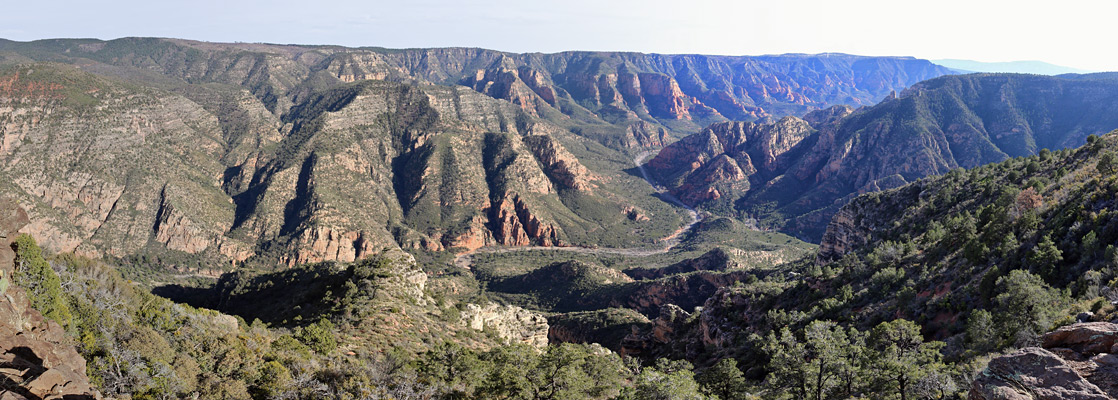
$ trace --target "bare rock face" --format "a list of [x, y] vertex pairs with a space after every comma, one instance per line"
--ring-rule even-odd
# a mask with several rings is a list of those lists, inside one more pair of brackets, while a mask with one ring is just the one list
[[969, 398], [986, 400], [1001, 399], [1111, 399], [1118, 398], [1118, 324], [1102, 322], [1088, 322], [1065, 326], [1043, 336], [1043, 348], [1026, 348], [1011, 354], [993, 359], [972, 385]]
[[692, 314], [673, 304], [664, 304], [660, 309], [658, 316], [651, 320], [651, 328], [641, 331], [634, 325], [631, 333], [624, 338], [621, 343], [621, 354], [626, 355], [639, 355], [650, 351], [657, 347], [671, 342], [676, 339], [676, 336], [687, 329], [687, 322]]
[[824, 261], [836, 259], [841, 257], [848, 252], [864, 244], [874, 240], [876, 232], [882, 231], [886, 224], [892, 223], [886, 219], [890, 214], [882, 210], [895, 210], [906, 204], [913, 204], [926, 195], [924, 183], [918, 182], [897, 189], [886, 196], [871, 195], [856, 197], [837, 210], [827, 226], [820, 245], [817, 260]]
[[851, 114], [855, 111], [853, 107], [846, 105], [838, 105], [823, 109], [810, 112], [804, 115], [802, 118], [812, 126], [818, 129], [824, 129], [845, 117]]
[[[143, 251], [152, 242], [172, 250], [241, 261], [263, 253], [284, 255], [285, 260], [346, 260], [363, 255], [367, 246], [414, 247], [434, 250], [499, 244], [498, 203], [519, 194], [552, 244], [581, 219], [578, 211], [555, 206], [554, 188], [593, 191], [613, 176], [595, 177], [570, 154], [586, 154], [572, 145], [567, 153], [557, 140], [609, 140], [607, 146], [660, 148], [670, 132], [656, 124], [668, 121], [687, 130], [711, 120], [761, 118], [772, 112], [803, 112], [835, 103], [870, 104], [888, 92], [948, 71], [923, 60], [893, 59], [889, 64], [852, 56], [723, 57], [599, 52], [520, 54], [465, 48], [384, 50], [317, 46], [206, 43], [174, 39], [128, 38], [111, 42], [59, 41], [48, 47], [3, 45], [28, 60], [55, 62], [5, 70], [0, 81], [0, 180], [14, 183], [3, 189], [20, 200], [32, 218], [27, 228], [47, 251], [70, 251], [89, 256], [125, 256]], [[770, 160], [750, 154], [712, 168], [700, 179], [741, 178]], [[481, 156], [498, 152], [487, 139], [497, 134], [515, 136], [516, 163], [485, 165]], [[174, 90], [120, 84], [117, 76], [98, 73], [142, 69]], [[618, 134], [583, 136], [582, 123], [616, 125]], [[523, 124], [538, 117], [562, 133], [525, 132]], [[698, 186], [706, 198], [724, 199], [735, 188]], [[765, 154], [776, 154], [785, 143], [778, 139]], [[83, 63], [80, 68], [65, 64], [72, 59]]]
[[787, 117], [773, 123], [763, 124], [748, 122], [727, 122], [713, 124], [698, 134], [686, 137], [666, 147], [654, 158], [648, 162], [648, 168], [678, 197], [688, 204], [696, 205], [724, 198], [736, 199], [750, 189], [749, 177], [759, 172], [773, 172], [790, 165], [792, 160], [788, 155], [798, 144], [816, 131], [807, 121], [794, 117]]
[[659, 148], [664, 146], [668, 139], [666, 130], [644, 121], [640, 121], [635, 123], [628, 125], [626, 129], [626, 135], [624, 145], [630, 148]]
[[[682, 184], [672, 191], [681, 199], [688, 204], [697, 204], [721, 198], [724, 192], [728, 193], [739, 186], [741, 191], [748, 187], [747, 180], [748, 176], [755, 172], [747, 154], [742, 156], [742, 163], [724, 154], [720, 154], [711, 161], [693, 172]], [[723, 186], [721, 192], [719, 186]], [[724, 186], [730, 186], [729, 190]]]
[[674, 305], [666, 305], [662, 307], [658, 318], [652, 321], [652, 328], [640, 330], [634, 326], [632, 333], [622, 340], [622, 352], [626, 354], [640, 354], [654, 357], [669, 354], [686, 354], [690, 357], [708, 352], [712, 349], [731, 349], [739, 345], [744, 338], [756, 332], [749, 327], [755, 326], [763, 318], [767, 310], [754, 305], [751, 295], [724, 285], [711, 292], [707, 292], [706, 300], [696, 309], [696, 313], [684, 313], [681, 308]]
[[537, 134], [534, 128], [524, 140], [549, 175], [554, 181], [566, 187], [585, 192], [592, 191], [593, 183], [597, 178], [571, 154], [554, 137], [544, 134]]
[[0, 399], [99, 399], [100, 395], [92, 387], [87, 378], [85, 360], [79, 355], [62, 327], [52, 320], [47, 320], [37, 311], [32, 308], [22, 288], [7, 285], [15, 267], [12, 261], [14, 257], [11, 242], [16, 232], [28, 222], [27, 214], [11, 200], [0, 198], [0, 385]]
[[461, 324], [472, 329], [480, 331], [491, 328], [497, 335], [508, 343], [522, 343], [541, 349], [547, 346], [549, 327], [547, 320], [544, 316], [519, 307], [507, 305], [503, 306], [492, 303], [482, 306], [467, 303], [466, 309], [461, 313]]
[[638, 75], [641, 92], [651, 114], [659, 117], [677, 119], [692, 119], [688, 110], [686, 97], [675, 80], [667, 75], [652, 73], [642, 73]]
[[1063, 359], [1049, 351], [1039, 348], [1026, 348], [1011, 354], [991, 360], [988, 366], [973, 383], [969, 396], [971, 400], [987, 400], [1002, 399], [1007, 400], [1090, 399], [1107, 400], [1112, 398], [1096, 386], [1082, 377]]
[[[281, 116], [273, 115], [247, 91], [216, 92], [194, 87], [181, 94], [144, 91], [59, 65], [51, 71], [80, 78], [89, 87], [65, 87], [74, 91], [92, 93], [104, 117], [94, 122], [56, 93], [50, 81], [28, 72], [3, 79], [11, 98], [0, 95], [0, 181], [10, 177], [12, 185], [3, 188], [27, 207], [31, 223], [25, 228], [49, 251], [71, 251], [92, 257], [133, 255], [152, 242], [174, 251], [241, 261], [266, 253], [286, 265], [323, 261], [353, 262], [385, 247], [420, 248], [435, 251], [451, 248], [475, 249], [487, 245], [562, 245], [568, 239], [563, 230], [581, 222], [578, 211], [560, 206], [558, 191], [571, 190], [598, 197], [622, 209], [629, 199], [609, 199], [597, 190], [602, 180], [563, 145], [579, 139], [567, 129], [526, 115], [514, 105], [463, 87], [400, 84], [369, 79], [409, 73], [387, 65], [380, 54], [339, 54], [327, 64], [329, 75], [355, 83], [320, 91], [291, 94], [295, 106]], [[506, 69], [523, 95], [546, 107], [548, 76], [530, 69]]]
[[[746, 336], [747, 332], [743, 332], [740, 326], [749, 326], [759, 318], [759, 314], [749, 296], [732, 290], [723, 288], [710, 297], [704, 305], [699, 321], [696, 334], [704, 346], [720, 348], [728, 348], [734, 346], [738, 338]], [[740, 322], [734, 319], [740, 319]]]
[[[533, 114], [538, 114], [535, 100], [541, 98], [525, 81], [521, 80], [519, 72], [506, 57], [502, 57], [486, 70], [478, 70], [475, 77], [469, 77], [463, 82], [474, 89], [491, 97], [506, 100]], [[544, 93], [551, 95], [552, 100], [550, 104], [554, 103], [554, 93], [546, 90], [551, 88], [544, 85], [539, 76], [535, 75], [532, 83]]]
[[353, 82], [361, 80], [372, 79], [380, 80], [389, 77], [389, 67], [381, 56], [377, 54], [363, 53], [344, 53], [335, 55], [326, 67], [326, 70], [343, 82]]
[[4, 198], [0, 198], [0, 269], [4, 270], [6, 273], [11, 272], [14, 267], [14, 252], [11, 245], [19, 229], [28, 224], [29, 220], [26, 212], [10, 199]]
[[1118, 353], [1118, 347], [1115, 347], [1118, 342], [1118, 324], [1105, 322], [1087, 322], [1062, 327], [1043, 336], [1043, 347], [1048, 348], [1067, 348], [1081, 354], [1091, 356], [1102, 353]]
[[318, 262], [327, 260], [345, 262], [352, 262], [361, 259], [377, 250], [374, 244], [365, 238], [364, 231], [341, 231], [325, 227], [314, 227], [303, 231], [297, 240], [293, 256], [289, 256], [284, 259], [289, 266], [307, 263]]
[[661, 308], [660, 314], [652, 323], [651, 335], [654, 340], [660, 343], [668, 343], [672, 338], [683, 322], [690, 318], [691, 314], [679, 307], [673, 304], [667, 304]]
[[818, 259], [823, 260], [828, 260], [838, 258], [858, 245], [864, 243], [867, 235], [859, 229], [855, 222], [855, 213], [850, 207], [844, 207], [837, 213], [832, 218], [823, 237], [818, 255]]
[[532, 115], [540, 115], [547, 109], [558, 107], [557, 100], [559, 94], [551, 82], [548, 73], [540, 71], [529, 66], [519, 65], [512, 59], [504, 55], [500, 55], [485, 69], [479, 69], [471, 76], [466, 76], [459, 83], [492, 97], [509, 101]]
[[508, 246], [525, 246], [536, 244], [543, 246], [556, 246], [562, 244], [559, 237], [559, 230], [552, 224], [545, 224], [536, 216], [535, 216], [518, 194], [511, 198], [504, 198], [495, 205], [496, 218], [493, 230], [496, 241], [500, 244]]

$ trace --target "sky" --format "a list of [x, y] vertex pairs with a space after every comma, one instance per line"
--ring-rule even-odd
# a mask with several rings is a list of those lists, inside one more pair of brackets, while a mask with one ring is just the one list
[[335, 0], [327, 2], [278, 0], [137, 0], [67, 1], [39, 0], [6, 3], [0, 18], [0, 38], [23, 41], [47, 38], [92, 38], [109, 39], [131, 36], [169, 37], [220, 42], [258, 42], [292, 44], [327, 44], [397, 48], [467, 46], [515, 52], [550, 52], [588, 50], [735, 55], [836, 52], [866, 55], [912, 56], [929, 59], [965, 59], [990, 62], [1036, 60], [1093, 71], [1118, 70], [1118, 52], [1113, 51], [1113, 17], [1118, 14], [1118, 0], [1013, 1], [969, 0], [777, 0], [759, 1], [665, 0]]

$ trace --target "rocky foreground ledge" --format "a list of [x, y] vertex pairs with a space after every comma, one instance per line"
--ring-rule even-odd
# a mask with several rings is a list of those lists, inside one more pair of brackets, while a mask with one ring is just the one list
[[981, 372], [972, 385], [969, 395], [971, 400], [1078, 399], [1102, 400], [1118, 398], [1118, 324], [1105, 322], [1090, 322], [1066, 326], [1044, 335], [1042, 347], [1029, 347], [991, 360], [987, 368]]
[[86, 375], [86, 362], [79, 354], [61, 326], [53, 320], [46, 319], [37, 311], [31, 307], [24, 290], [11, 284], [11, 278], [14, 271], [14, 255], [11, 243], [19, 229], [28, 223], [27, 215], [12, 201], [0, 199], [0, 400], [41, 400], [54, 399], [75, 400], [100, 399], [100, 395], [92, 388]]

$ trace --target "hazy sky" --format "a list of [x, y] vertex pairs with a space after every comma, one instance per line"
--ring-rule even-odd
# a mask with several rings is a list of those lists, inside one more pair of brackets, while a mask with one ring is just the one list
[[869, 55], [909, 55], [928, 59], [955, 58], [988, 61], [1037, 60], [1089, 70], [1118, 70], [1114, 20], [1118, 13], [1118, 0], [1077, 1], [897, 0], [779, 0], [757, 1], [667, 0], [414, 0], [254, 1], [172, 0], [66, 1], [38, 0], [5, 3], [0, 19], [0, 37], [15, 40], [67, 37], [91, 37], [107, 39], [129, 36], [175, 37], [199, 40], [396, 47], [471, 46], [518, 52], [554, 52], [566, 50], [624, 50], [645, 52], [744, 55], [798, 52], [804, 53], [835, 52]]

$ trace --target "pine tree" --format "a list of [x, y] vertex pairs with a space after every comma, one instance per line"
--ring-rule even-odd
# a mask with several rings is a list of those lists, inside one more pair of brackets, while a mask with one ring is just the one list
[[944, 346], [942, 342], [925, 343], [917, 325], [910, 321], [899, 319], [894, 321], [884, 322], [875, 327], [869, 337], [868, 344], [873, 352], [873, 364], [884, 390], [895, 390], [899, 395], [901, 400], [907, 400], [912, 392], [914, 384], [925, 375], [933, 371], [939, 363], [941, 356], [939, 350]]
[[737, 361], [732, 358], [724, 358], [698, 376], [697, 381], [700, 385], [705, 393], [716, 396], [722, 400], [731, 400], [744, 399], [746, 395], [746, 381], [744, 375], [737, 365]]

